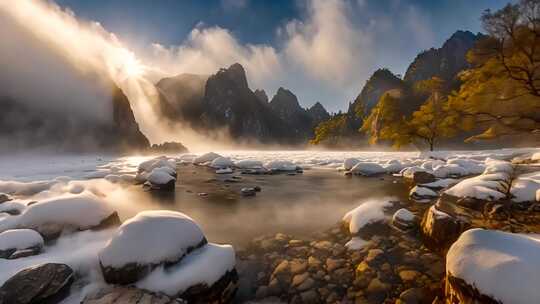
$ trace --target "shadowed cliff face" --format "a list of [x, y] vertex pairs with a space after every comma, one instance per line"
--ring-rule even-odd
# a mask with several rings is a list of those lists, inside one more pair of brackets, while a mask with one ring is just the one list
[[59, 113], [55, 111], [49, 111], [34, 107], [10, 97], [0, 97], [0, 153], [19, 150], [46, 149], [57, 151], [71, 151], [76, 152], [101, 150], [112, 151], [143, 150], [149, 146], [148, 140], [140, 131], [134, 117], [128, 100], [121, 90], [114, 86], [112, 92], [111, 107], [113, 120], [108, 122], [98, 121], [71, 113]]

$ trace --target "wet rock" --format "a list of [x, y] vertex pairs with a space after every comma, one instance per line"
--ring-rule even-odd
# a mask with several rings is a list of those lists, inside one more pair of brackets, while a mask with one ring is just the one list
[[310, 256], [308, 259], [308, 265], [310, 269], [319, 269], [322, 264], [322, 262], [318, 259], [316, 257]]
[[187, 302], [178, 298], [174, 299], [162, 294], [150, 293], [150, 292], [132, 287], [128, 287], [116, 286], [117, 287], [104, 289], [97, 292], [96, 294], [88, 296], [82, 301], [82, 304], [186, 304]]
[[436, 179], [436, 177], [432, 174], [428, 172], [422, 171], [414, 171], [416, 172], [412, 173], [412, 182], [416, 184], [424, 184], [434, 182]]
[[303, 283], [309, 278], [309, 273], [306, 272], [306, 273], [296, 275], [293, 277], [291, 285], [294, 287], [296, 287]]
[[306, 271], [308, 267], [308, 263], [306, 262], [308, 261], [295, 259], [296, 260], [293, 260], [289, 263], [290, 269], [291, 274], [298, 274], [302, 273]]
[[421, 224], [421, 234], [425, 246], [433, 251], [445, 253], [453, 242], [455, 242], [462, 233], [471, 227], [470, 223], [460, 218], [452, 216], [444, 212], [437, 209], [436, 205], [434, 205], [428, 209], [425, 214]]
[[319, 296], [315, 290], [310, 290], [308, 291], [302, 292], [300, 295], [301, 298], [304, 303], [317, 303], [319, 298]]
[[369, 293], [379, 293], [386, 292], [391, 289], [391, 285], [383, 282], [378, 278], [374, 278], [376, 279], [371, 280], [366, 290]]
[[60, 303], [69, 293], [69, 288], [73, 281], [74, 272], [70, 267], [64, 264], [48, 263], [24, 269], [19, 272], [5, 282], [0, 288], [0, 303], [11, 304], [51, 303]]
[[418, 278], [421, 275], [418, 271], [414, 270], [403, 270], [399, 272], [399, 276], [403, 282], [409, 282], [413, 281]]
[[345, 261], [346, 260], [341, 259], [337, 259], [329, 258], [326, 261], [326, 268], [328, 272], [332, 272], [337, 269], [344, 265]]

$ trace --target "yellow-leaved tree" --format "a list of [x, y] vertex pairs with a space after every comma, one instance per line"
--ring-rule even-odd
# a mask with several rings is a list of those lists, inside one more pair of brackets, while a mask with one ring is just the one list
[[318, 145], [324, 141], [328, 145], [333, 145], [337, 144], [339, 140], [344, 133], [344, 129], [346, 128], [346, 120], [347, 118], [345, 114], [339, 114], [327, 120], [322, 122], [317, 125], [314, 131], [314, 138], [310, 140], [310, 144]]
[[515, 4], [509, 4], [497, 11], [493, 12], [486, 10], [481, 19], [488, 36], [480, 41], [467, 55], [467, 59], [473, 65], [472, 69], [463, 72], [459, 77], [463, 82], [459, 90], [449, 98], [449, 107], [460, 113], [462, 127], [466, 129], [481, 128], [482, 133], [472, 137], [467, 140], [484, 139], [491, 139], [504, 135], [529, 134], [540, 132], [540, 0], [522, 0]]
[[365, 119], [360, 131], [368, 133], [371, 144], [375, 144], [381, 140], [390, 140], [395, 148], [399, 148], [405, 145], [412, 144], [419, 147], [426, 146], [433, 152], [436, 142], [443, 138], [453, 137], [457, 134], [458, 113], [449, 108], [447, 98], [443, 91], [444, 85], [443, 81], [439, 77], [434, 77], [430, 79], [418, 82], [415, 89], [419, 93], [427, 97], [426, 101], [408, 118], [401, 112], [399, 103], [401, 95], [395, 92], [389, 91], [382, 96], [377, 105], [372, 111], [369, 116]]

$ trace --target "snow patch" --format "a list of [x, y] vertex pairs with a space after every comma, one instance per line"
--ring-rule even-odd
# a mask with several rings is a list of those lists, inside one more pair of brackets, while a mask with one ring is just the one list
[[31, 247], [37, 246], [41, 247], [44, 243], [42, 236], [37, 232], [33, 230], [29, 229], [13, 229], [11, 230], [7, 230], [1, 233], [0, 234], [0, 251], [11, 249], [27, 249]]

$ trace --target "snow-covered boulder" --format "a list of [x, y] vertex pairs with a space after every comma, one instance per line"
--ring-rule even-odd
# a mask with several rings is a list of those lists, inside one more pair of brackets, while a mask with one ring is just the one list
[[401, 230], [408, 230], [413, 228], [417, 226], [419, 221], [418, 217], [417, 217], [410, 211], [404, 208], [400, 208], [402, 209], [397, 210], [392, 217], [392, 225], [397, 228]]
[[446, 258], [446, 297], [449, 303], [488, 303], [517, 304], [540, 303], [540, 290], [537, 285], [540, 278], [540, 242], [536, 237], [490, 230], [472, 229], [463, 233], [448, 251]]
[[540, 202], [540, 171], [531, 173], [523, 174], [517, 177], [512, 183], [510, 190], [512, 201], [521, 203], [522, 202]]
[[420, 186], [417, 185], [411, 189], [409, 195], [411, 199], [417, 202], [429, 202], [434, 199], [438, 197], [438, 193], [429, 188]]
[[219, 158], [216, 158], [210, 163], [210, 167], [217, 169], [226, 168], [234, 166], [234, 164], [232, 160], [230, 158], [226, 157], [217, 157]]
[[23, 212], [26, 207], [26, 205], [18, 201], [12, 200], [0, 204], [0, 214], [5, 213], [11, 215], [18, 215]]
[[235, 162], [234, 165], [236, 168], [243, 169], [258, 169], [263, 168], [263, 164], [261, 161], [249, 159], [243, 159], [245, 160], [240, 160]]
[[134, 178], [135, 181], [139, 183], [146, 183], [146, 187], [151, 189], [174, 190], [174, 185], [176, 181], [177, 174], [176, 167], [176, 161], [163, 156], [148, 160], [139, 164], [137, 174]]
[[79, 194], [66, 194], [42, 200], [27, 207], [22, 214], [7, 218], [0, 222], [0, 231], [4, 231], [9, 229], [24, 228], [33, 229], [37, 231], [47, 240], [57, 238], [62, 232], [66, 232], [104, 227], [120, 223], [117, 213], [107, 202], [87, 190]]
[[269, 170], [272, 171], [278, 172], [283, 171], [287, 172], [288, 171], [296, 171], [298, 168], [298, 166], [292, 162], [287, 160], [274, 160], [265, 164], [264, 167]]
[[384, 224], [387, 222], [388, 218], [384, 211], [390, 208], [395, 204], [390, 200], [370, 200], [363, 203], [343, 216], [342, 220], [352, 236], [359, 236], [367, 239], [371, 233], [369, 226], [377, 226], [374, 228], [380, 228], [378, 224]]
[[414, 180], [414, 176], [416, 172], [425, 172], [429, 173], [429, 171], [421, 167], [417, 166], [413, 166], [411, 167], [407, 167], [401, 170], [399, 173], [403, 178], [411, 180]]
[[237, 287], [238, 277], [235, 268], [235, 252], [231, 245], [218, 245], [210, 243], [192, 252], [176, 265], [166, 268], [161, 267], [157, 268], [145, 278], [136, 284], [136, 286], [143, 289], [166, 294], [172, 297], [179, 297], [186, 300], [190, 303], [230, 303]]
[[223, 156], [213, 152], [209, 152], [204, 154], [203, 154], [193, 159], [193, 163], [196, 164], [203, 164], [211, 162], [215, 159], [216, 159]]
[[447, 161], [447, 164], [454, 164], [464, 168], [466, 175], [475, 175], [483, 173], [486, 167], [484, 162], [478, 160], [472, 159], [456, 158], [452, 158]]
[[460, 181], [457, 179], [447, 178], [445, 179], [440, 179], [433, 182], [421, 184], [419, 184], [419, 186], [432, 189], [433, 190], [440, 190], [454, 185], [458, 183]]
[[433, 175], [438, 178], [457, 177], [459, 177], [469, 175], [468, 171], [464, 168], [457, 164], [444, 164], [446, 165], [441, 165], [434, 167], [433, 171]]
[[464, 231], [470, 228], [470, 223], [460, 218], [449, 215], [449, 214], [438, 209], [437, 205], [433, 205], [425, 213], [421, 223], [421, 229], [420, 229], [424, 245], [431, 250], [439, 252], [445, 252], [450, 246], [459, 236]]
[[74, 280], [74, 272], [67, 264], [47, 263], [45, 264], [37, 265], [26, 268], [20, 271], [6, 281], [0, 288], [0, 303], [11, 304], [50, 303], [59, 303], [69, 295], [69, 289]]
[[186, 255], [195, 249], [205, 245], [207, 241], [201, 229], [190, 217], [178, 212], [160, 210], [158, 211], [143, 211], [123, 223], [106, 246], [99, 252], [99, 259], [104, 278], [108, 283], [129, 284], [136, 282], [160, 265], [177, 263]]
[[489, 159], [486, 162], [486, 168], [481, 175], [463, 180], [444, 192], [446, 194], [458, 198], [464, 198], [485, 201], [496, 201], [506, 198], [510, 185], [511, 177], [513, 173], [513, 167], [511, 163], [504, 161]]
[[348, 158], [344, 160], [343, 165], [343, 169], [347, 171], [351, 170], [356, 164], [360, 162], [360, 160], [356, 158]]
[[386, 173], [386, 170], [380, 164], [373, 162], [358, 162], [350, 171], [350, 172], [357, 175], [372, 176], [374, 175]]
[[147, 181], [145, 184], [149, 189], [156, 190], [175, 190], [176, 179], [171, 173], [169, 169], [163, 167], [159, 167], [152, 170], [147, 176]]
[[0, 258], [9, 259], [38, 254], [42, 250], [44, 243], [42, 236], [36, 231], [29, 229], [12, 229], [0, 233]]

